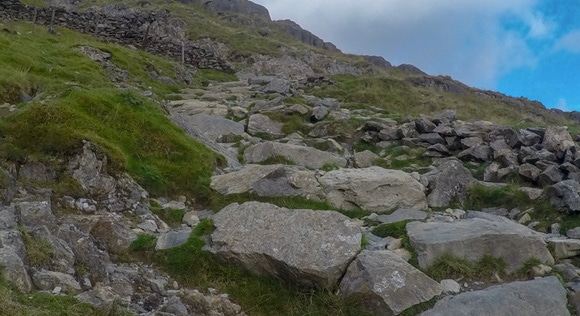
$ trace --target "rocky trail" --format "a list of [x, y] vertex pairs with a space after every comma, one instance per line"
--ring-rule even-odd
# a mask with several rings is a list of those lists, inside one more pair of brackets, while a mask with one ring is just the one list
[[[69, 160], [64, 173], [78, 182], [82, 189], [75, 197], [54, 198], [52, 190], [34, 184], [56, 178], [53, 168], [30, 161], [19, 168], [2, 170], [4, 176], [0, 228], [0, 259], [6, 278], [25, 292], [35, 288], [56, 294], [73, 294], [82, 302], [109, 309], [119, 303], [139, 315], [243, 315], [245, 311], [228, 296], [213, 289], [186, 289], [154, 267], [140, 263], [119, 263], [141, 234], [155, 236], [155, 250], [171, 249], [185, 243], [201, 220], [211, 219], [215, 229], [206, 238], [205, 250], [258, 276], [274, 276], [293, 286], [320, 289], [336, 289], [336, 296], [357, 297], [365, 309], [376, 315], [410, 314], [415, 307], [420, 315], [570, 315], [578, 306], [578, 269], [574, 258], [580, 253], [579, 227], [560, 234], [560, 222], [541, 223], [533, 218], [533, 208], [501, 208], [461, 209], [474, 186], [488, 190], [507, 189], [506, 179], [521, 179], [517, 191], [531, 201], [545, 199], [563, 215], [580, 210], [580, 151], [569, 133], [562, 127], [515, 129], [486, 122], [464, 122], [456, 120], [454, 111], [445, 111], [436, 117], [407, 118], [402, 123], [385, 117], [373, 109], [348, 109], [335, 99], [320, 99], [307, 93], [318, 84], [333, 84], [323, 80], [289, 80], [273, 77], [254, 77], [240, 82], [214, 83], [203, 89], [186, 89], [179, 95], [169, 95], [164, 107], [169, 118], [196, 139], [225, 158], [225, 165], [215, 170], [210, 187], [219, 194], [245, 196], [246, 202], [229, 204], [217, 213], [197, 208], [187, 199], [153, 198], [127, 174], [114, 175], [106, 174], [107, 159], [87, 141], [81, 153]], [[252, 201], [252, 197], [276, 199], [295, 198], [326, 205], [328, 210], [292, 209], [265, 202]], [[152, 211], [156, 209], [184, 211], [182, 223], [171, 227]], [[462, 264], [481, 273], [453, 270], [453, 265]]]

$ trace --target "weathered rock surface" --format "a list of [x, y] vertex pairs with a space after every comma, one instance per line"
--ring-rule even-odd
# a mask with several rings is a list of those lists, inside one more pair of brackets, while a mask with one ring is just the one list
[[436, 169], [425, 174], [421, 178], [423, 183], [427, 183], [428, 192], [427, 199], [429, 206], [434, 207], [444, 207], [448, 205], [454, 197], [460, 201], [464, 200], [468, 191], [469, 187], [473, 184], [475, 180], [470, 172], [463, 165], [459, 160], [451, 158], [440, 162]]
[[248, 122], [247, 132], [252, 135], [262, 135], [260, 134], [268, 135], [275, 138], [284, 136], [284, 133], [282, 131], [283, 124], [279, 122], [275, 121], [271, 119], [267, 116], [262, 114], [255, 114], [249, 117]]
[[350, 265], [340, 284], [340, 293], [346, 296], [355, 295], [361, 300], [364, 307], [376, 315], [396, 315], [408, 308], [426, 301], [440, 294], [442, 290], [441, 285], [390, 251], [373, 251], [363, 250]]
[[406, 227], [411, 244], [417, 252], [419, 265], [423, 268], [428, 268], [440, 257], [446, 253], [475, 262], [486, 254], [503, 258], [506, 263], [506, 271], [511, 272], [515, 271], [519, 268], [530, 258], [536, 258], [543, 263], [552, 264], [554, 260], [547, 248], [545, 242], [540, 234], [524, 226], [501, 217], [486, 214], [485, 218], [474, 218], [459, 220], [452, 222], [409, 222]]
[[246, 163], [260, 163], [270, 158], [279, 157], [283, 157], [301, 166], [304, 166], [310, 169], [319, 169], [326, 165], [330, 165], [340, 167], [345, 167], [347, 163], [346, 159], [321, 150], [304, 146], [273, 142], [264, 142], [249, 147], [244, 152], [244, 159]]
[[393, 223], [402, 221], [407, 220], [422, 220], [427, 218], [428, 214], [424, 211], [413, 209], [398, 209], [391, 214], [385, 215], [380, 215], [375, 219], [382, 223]]
[[375, 212], [384, 212], [398, 208], [412, 208], [422, 210], [427, 208], [426, 198], [424, 192], [424, 187], [416, 180], [408, 174], [402, 171], [385, 169], [378, 167], [370, 167], [359, 169], [341, 169], [328, 172], [321, 177], [319, 179], [327, 195], [327, 201], [337, 208], [347, 209], [360, 208], [364, 210]]
[[321, 185], [318, 182], [313, 171], [307, 170], [300, 167], [283, 165], [278, 164], [276, 165], [247, 165], [238, 171], [227, 174], [212, 177], [210, 187], [220, 193], [226, 195], [230, 194], [253, 193], [259, 196], [301, 196], [308, 199], [323, 200], [325, 195]]
[[422, 316], [461, 316], [465, 315], [494, 316], [501, 315], [520, 316], [571, 315], [566, 307], [567, 304], [566, 291], [555, 276], [529, 281], [521, 281], [505, 284], [493, 286], [483, 290], [463, 293], [455, 296], [449, 296], [444, 298], [436, 304], [434, 308], [419, 315]]
[[546, 193], [552, 205], [553, 205], [561, 211], [566, 212], [576, 212], [580, 211], [580, 183], [574, 180], [565, 180], [555, 184], [548, 188], [547, 193]]
[[247, 202], [241, 205], [236, 203], [229, 205], [216, 214], [213, 219], [216, 230], [212, 233], [208, 249], [224, 260], [234, 261], [256, 275], [273, 275], [292, 283], [323, 288], [335, 285], [359, 250], [362, 236], [360, 228], [356, 222], [339, 213], [331, 211], [292, 210], [265, 203]]
[[574, 146], [574, 142], [569, 132], [567, 131], [567, 127], [557, 126], [548, 126], [545, 130], [544, 138], [542, 143], [545, 148], [550, 151], [555, 152], [564, 152], [569, 148]]

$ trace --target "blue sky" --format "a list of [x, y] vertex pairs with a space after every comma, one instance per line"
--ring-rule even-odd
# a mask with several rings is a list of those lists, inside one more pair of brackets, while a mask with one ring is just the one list
[[580, 111], [580, 0], [396, 0], [367, 0], [363, 1], [345, 0], [252, 0], [267, 7], [273, 19], [291, 19], [327, 41], [331, 41], [346, 53], [380, 55], [395, 65], [406, 63], [412, 64], [433, 75], [448, 75], [467, 84], [478, 88], [494, 90], [516, 97], [522, 96], [542, 102], [546, 107]]

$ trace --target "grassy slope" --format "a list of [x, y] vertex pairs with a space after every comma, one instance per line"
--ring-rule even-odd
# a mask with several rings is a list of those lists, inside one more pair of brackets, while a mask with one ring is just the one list
[[[27, 93], [36, 97], [34, 102], [19, 106], [19, 110], [0, 123], [1, 153], [5, 159], [13, 160], [65, 158], [82, 146], [82, 140], [89, 140], [99, 145], [99, 149], [111, 157], [111, 167], [117, 171], [127, 171], [154, 194], [193, 194], [204, 199], [212, 169], [218, 161], [218, 157], [203, 146], [190, 138], [166, 118], [160, 107], [131, 90], [118, 90], [110, 83], [101, 67], [83, 54], [73, 50], [78, 45], [89, 45], [110, 52], [114, 63], [129, 72], [134, 86], [139, 86], [144, 90], [149, 87], [158, 95], [174, 92], [180, 87], [165, 85], [147, 76], [147, 67], [154, 67], [159, 72], [170, 76], [173, 72], [173, 64], [167, 60], [138, 51], [98, 42], [89, 37], [65, 29], [59, 30], [63, 36], [49, 36], [44, 28], [23, 23], [8, 23], [4, 27], [19, 31], [21, 35], [0, 33], [0, 103], [16, 101], [21, 93]], [[201, 81], [202, 71], [196, 80]]]

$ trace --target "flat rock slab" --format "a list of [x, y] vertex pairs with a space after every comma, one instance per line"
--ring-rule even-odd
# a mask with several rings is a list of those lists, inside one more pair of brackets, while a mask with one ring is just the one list
[[240, 205], [236, 203], [228, 205], [214, 216], [213, 221], [216, 228], [210, 237], [207, 249], [226, 261], [232, 261], [244, 267], [254, 274], [276, 276], [290, 283], [312, 287], [325, 288], [335, 286], [344, 273], [348, 265], [360, 250], [362, 237], [361, 228], [357, 222], [335, 211], [296, 210], [278, 207], [269, 203], [247, 202]]
[[567, 308], [567, 303], [566, 291], [555, 276], [529, 281], [522, 281], [493, 286], [483, 290], [463, 293], [455, 296], [448, 296], [439, 301], [432, 309], [419, 315], [424, 316], [464, 316], [468, 315], [487, 316], [496, 316], [500, 315], [511, 316], [542, 316], [551, 315], [566, 316], [570, 314]]
[[340, 292], [345, 296], [356, 295], [362, 302], [363, 307], [377, 315], [397, 315], [406, 309], [431, 299], [442, 293], [442, 286], [392, 252], [388, 251], [373, 251], [363, 250], [350, 265], [340, 285]]
[[319, 180], [327, 194], [327, 201], [337, 208], [346, 209], [353, 209], [360, 208], [372, 212], [386, 212], [398, 208], [410, 208], [422, 210], [427, 208], [427, 204], [423, 186], [411, 176], [403, 171], [386, 169], [379, 167], [370, 167], [359, 169], [340, 169], [331, 171], [319, 178]]
[[326, 165], [330, 165], [338, 167], [345, 167], [347, 163], [346, 159], [321, 150], [309, 147], [284, 143], [270, 142], [264, 142], [248, 147], [244, 152], [244, 161], [247, 163], [260, 163], [270, 158], [279, 157], [283, 157], [293, 162], [298, 165], [306, 167], [310, 169], [319, 169]]
[[173, 230], [163, 234], [158, 238], [155, 249], [160, 250], [168, 249], [176, 247], [186, 243], [192, 231], [191, 227], [186, 229]]
[[318, 182], [313, 171], [300, 167], [277, 164], [275, 165], [247, 165], [238, 171], [227, 174], [214, 176], [211, 179], [210, 187], [220, 193], [226, 195], [230, 194], [253, 193], [259, 196], [301, 196], [308, 199], [323, 200], [325, 195], [321, 185]]
[[194, 115], [189, 118], [189, 123], [196, 127], [201, 133], [209, 139], [213, 141], [219, 140], [223, 135], [234, 135], [241, 136], [245, 134], [245, 128], [243, 124], [221, 117], [203, 114]]
[[399, 209], [388, 215], [379, 215], [376, 220], [382, 223], [393, 223], [402, 221], [407, 220], [423, 220], [427, 218], [428, 214], [424, 211], [413, 209]]
[[412, 245], [418, 254], [419, 265], [423, 268], [428, 268], [440, 257], [447, 253], [472, 261], [477, 261], [487, 254], [505, 259], [507, 273], [514, 272], [524, 264], [529, 258], [535, 258], [546, 264], [553, 264], [554, 260], [547, 248], [543, 237], [538, 233], [520, 224], [489, 214], [486, 216], [498, 219], [473, 218], [449, 222], [409, 222], [406, 227]]

